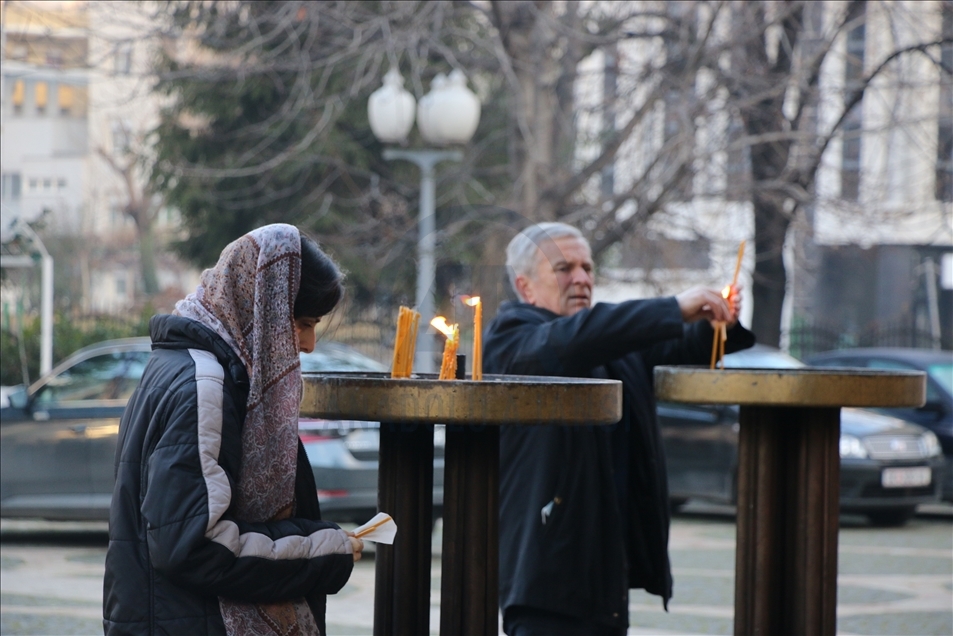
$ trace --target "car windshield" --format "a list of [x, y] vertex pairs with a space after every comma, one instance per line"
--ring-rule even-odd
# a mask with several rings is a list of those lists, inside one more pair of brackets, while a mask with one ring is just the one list
[[953, 364], [936, 364], [927, 366], [927, 372], [948, 394], [953, 395]]
[[300, 354], [302, 372], [357, 371], [380, 372], [387, 370], [384, 365], [369, 357], [349, 347], [335, 343], [327, 343], [317, 346], [313, 352]]
[[781, 351], [757, 348], [745, 350], [726, 355], [724, 361], [727, 368], [755, 368], [784, 369], [804, 367], [804, 363]]

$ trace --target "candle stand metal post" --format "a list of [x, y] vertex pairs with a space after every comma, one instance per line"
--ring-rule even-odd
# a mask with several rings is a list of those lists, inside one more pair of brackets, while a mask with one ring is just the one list
[[485, 375], [483, 381], [439, 381], [431, 374], [396, 380], [384, 374], [305, 374], [301, 414], [307, 417], [380, 421], [378, 509], [392, 515], [399, 529], [394, 544], [377, 547], [374, 635], [429, 634], [433, 465], [433, 424], [446, 424], [442, 571], [440, 633], [449, 636], [498, 634], [498, 496], [499, 426], [613, 424], [622, 417], [621, 383], [617, 381], [550, 377]]
[[920, 372], [804, 368], [790, 369], [738, 369], [712, 370], [693, 367], [656, 367], [655, 388], [659, 400], [711, 404], [741, 404], [737, 478], [737, 531], [734, 630], [735, 635], [836, 634], [837, 548], [839, 522], [840, 410], [842, 406], [873, 407], [920, 406], [925, 400], [925, 375]]

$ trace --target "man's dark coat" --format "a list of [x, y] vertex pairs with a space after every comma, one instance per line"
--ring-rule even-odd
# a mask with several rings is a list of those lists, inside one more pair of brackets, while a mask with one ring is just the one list
[[[526, 606], [621, 627], [628, 625], [628, 588], [642, 588], [667, 600], [672, 596], [672, 580], [667, 550], [670, 518], [665, 460], [656, 418], [652, 376], [654, 366], [664, 364], [709, 364], [713, 331], [707, 320], [685, 325], [674, 297], [609, 304], [601, 303], [567, 318], [525, 303], [505, 303], [487, 330], [484, 348], [484, 370], [489, 373], [616, 379], [623, 382], [623, 416], [619, 424], [611, 426], [503, 426], [500, 441], [500, 607]], [[755, 342], [752, 333], [738, 325], [728, 333], [727, 352], [748, 348]]]

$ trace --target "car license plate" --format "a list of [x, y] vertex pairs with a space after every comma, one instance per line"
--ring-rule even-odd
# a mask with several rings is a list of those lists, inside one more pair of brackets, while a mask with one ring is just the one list
[[910, 467], [908, 468], [885, 468], [882, 472], [881, 479], [882, 487], [887, 488], [913, 487], [930, 485], [931, 481], [931, 469], [928, 467]]

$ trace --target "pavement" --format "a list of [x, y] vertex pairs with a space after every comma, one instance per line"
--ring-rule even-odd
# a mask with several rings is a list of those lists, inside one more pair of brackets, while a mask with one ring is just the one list
[[[842, 636], [893, 634], [915, 636], [953, 635], [953, 506], [942, 505], [925, 508], [903, 528], [871, 528], [863, 518], [843, 518], [839, 539], [838, 608], [837, 631]], [[0, 634], [101, 634], [102, 575], [106, 543], [106, 524], [33, 522], [3, 520], [0, 524]], [[676, 592], [666, 614], [658, 598], [635, 590], [630, 596], [630, 635], [732, 634], [734, 579], [735, 524], [732, 508], [690, 503], [673, 521], [670, 548]], [[371, 635], [373, 624], [374, 559], [370, 550], [339, 594], [329, 597], [327, 618], [329, 635]], [[439, 626], [440, 575], [440, 523], [434, 535], [431, 608], [431, 632], [436, 634]]]

